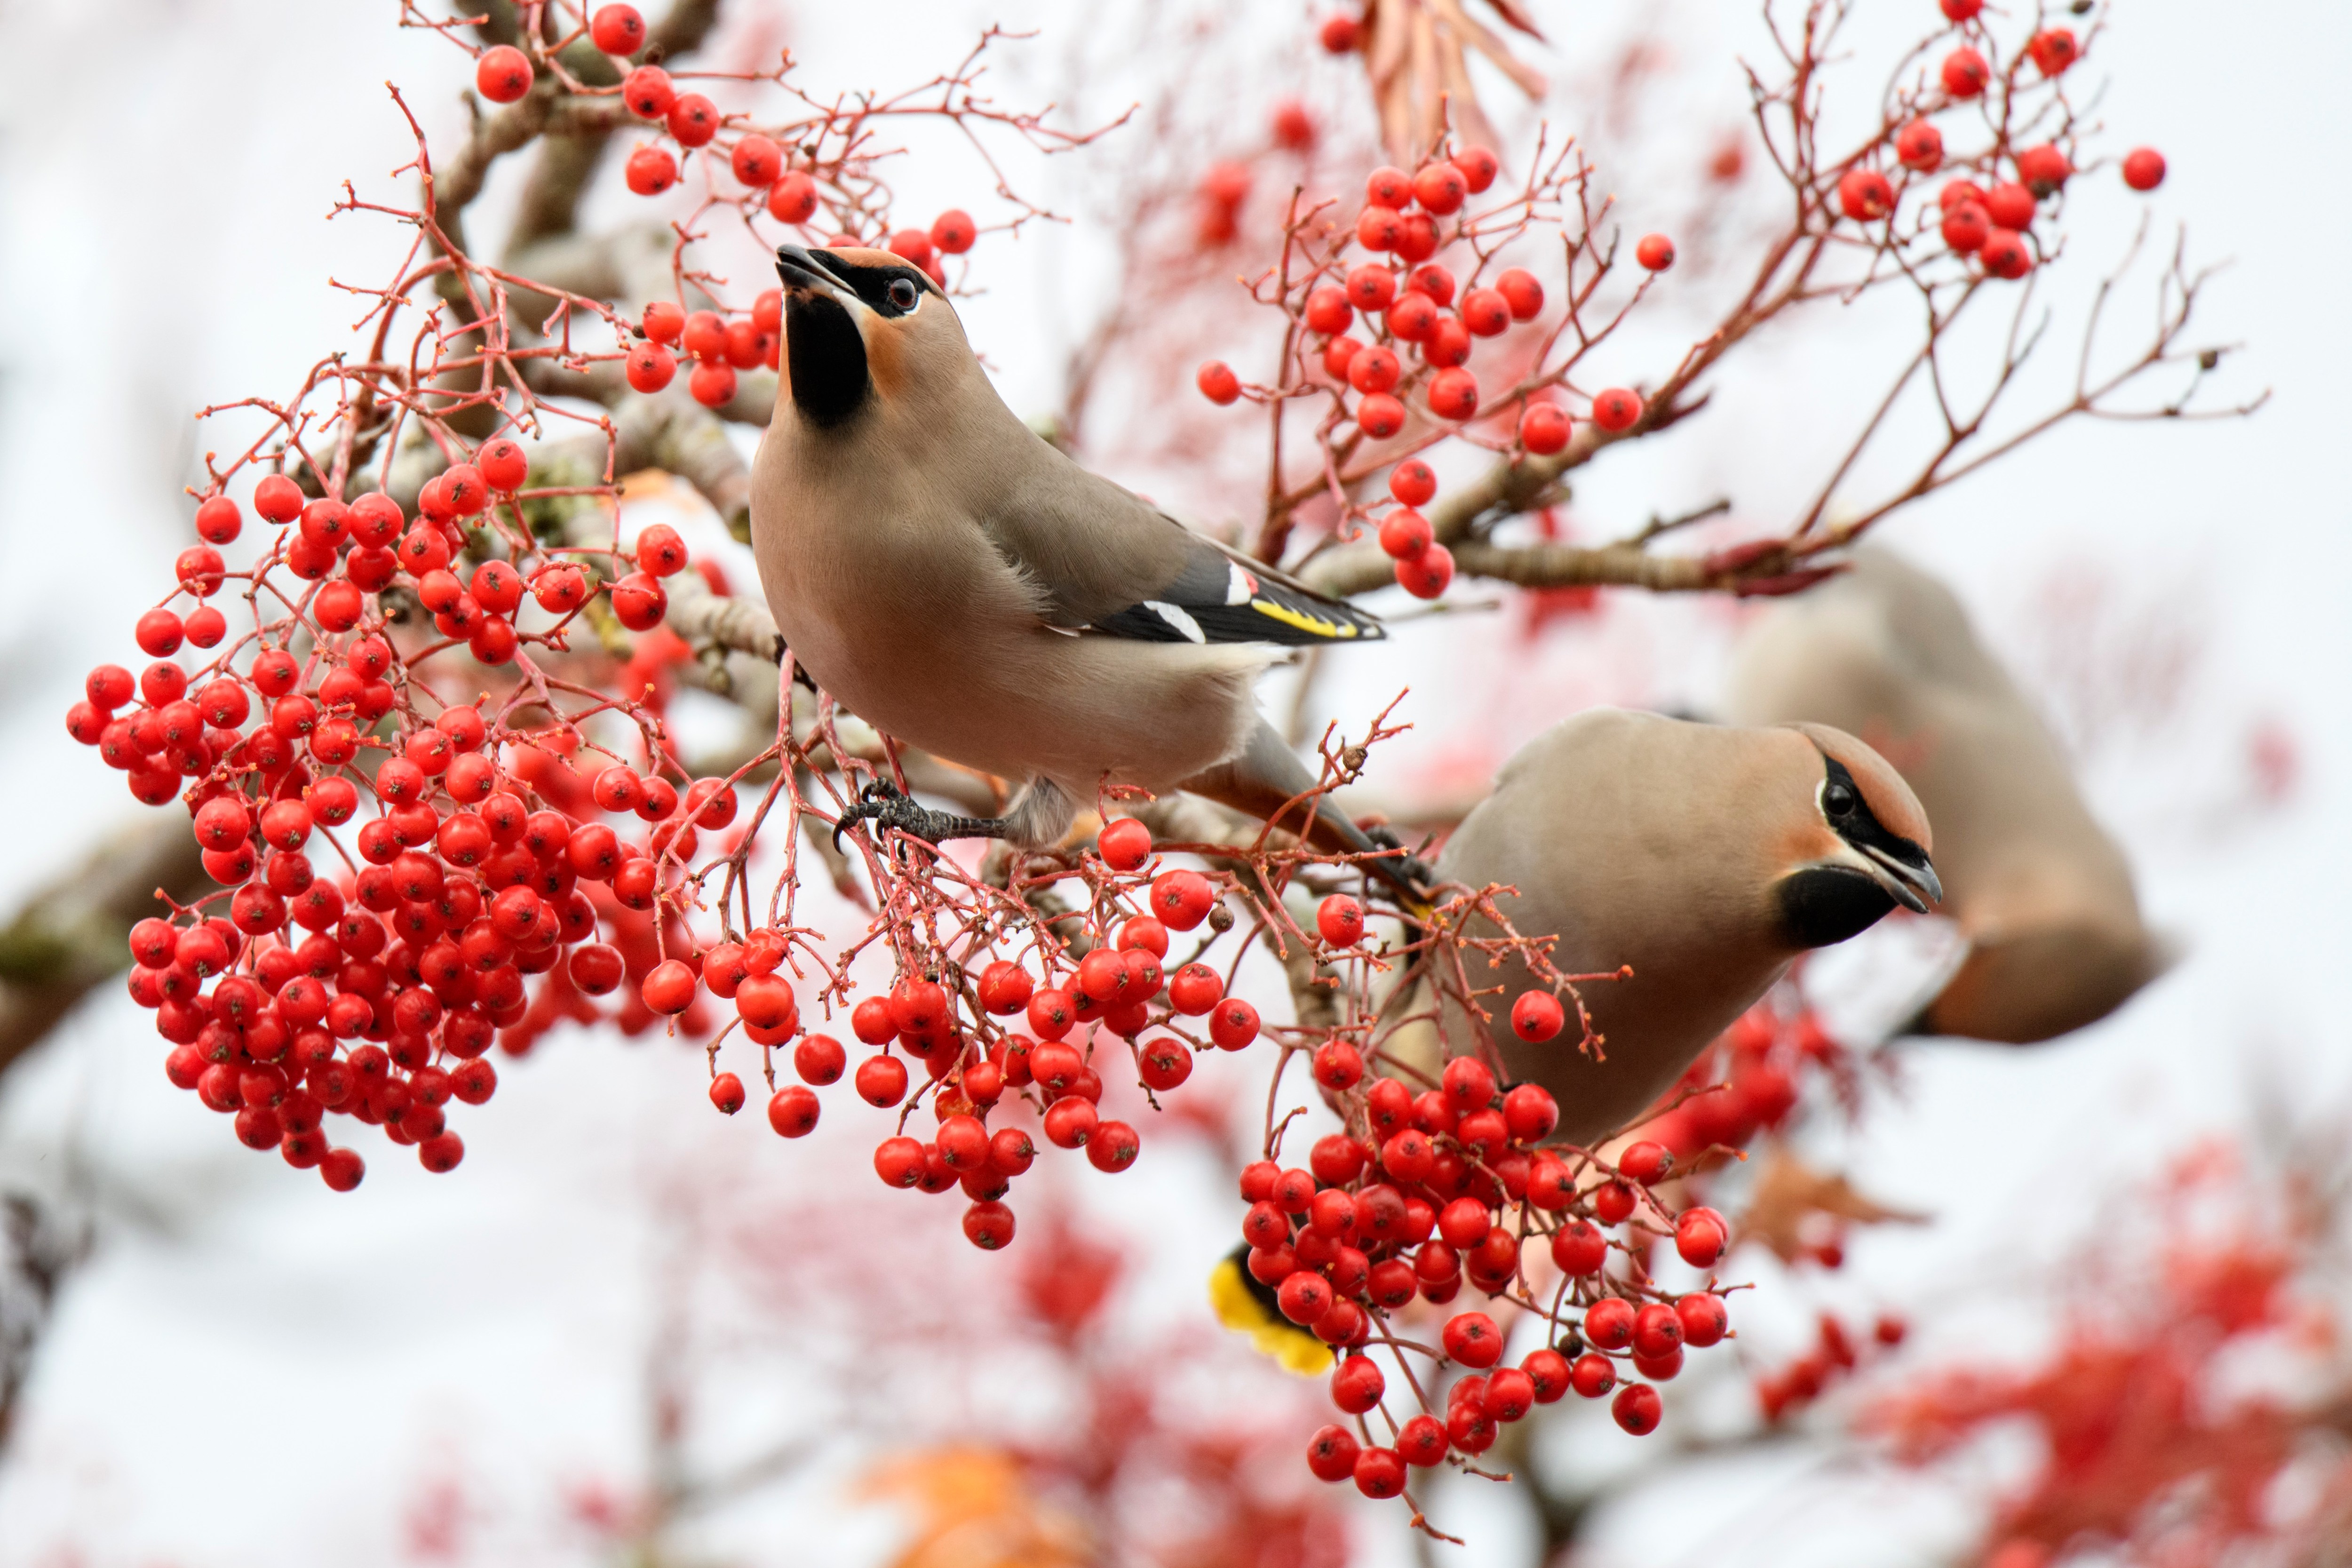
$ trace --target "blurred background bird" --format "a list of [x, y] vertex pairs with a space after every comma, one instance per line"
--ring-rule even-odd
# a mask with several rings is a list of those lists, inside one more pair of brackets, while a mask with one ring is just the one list
[[1903, 774], [1936, 826], [1936, 862], [1948, 891], [1946, 909], [1969, 942], [1965, 961], [1919, 1012], [1908, 1031], [2030, 1044], [2076, 1030], [2110, 1014], [2169, 965], [2166, 945], [2143, 923], [2125, 855], [2089, 811], [2057, 739], [2006, 670], [1978, 638], [1959, 602], [1946, 585], [1881, 548], [1855, 550], [1850, 572], [1762, 616], [1735, 651], [1725, 716], [1744, 725], [1801, 721], [1837, 726], [1870, 740]]
[[[1025, 847], [1055, 844], [1108, 783], [1160, 793], [1181, 787], [1267, 820], [1318, 782], [1255, 707], [1254, 679], [1287, 647], [1373, 640], [1384, 635], [1378, 621], [1190, 531], [1131, 492], [1082, 468], [1034, 433], [1005, 405], [973, 355], [950, 302], [926, 274], [887, 251], [779, 249], [786, 386], [755, 460], [751, 510], [752, 543], [772, 614], [796, 659], [854, 712], [903, 742], [1026, 785], [1003, 817], [971, 818], [928, 811], [879, 788], [850, 811], [929, 838], [994, 836]], [[1289, 817], [1320, 848], [1370, 854], [1381, 847], [1324, 798]], [[1371, 867], [1410, 891], [1395, 863]]]
[[[1849, 939], [1899, 905], [1921, 912], [1942, 897], [1926, 816], [1911, 790], [1881, 756], [1848, 733], [1815, 724], [1740, 729], [1605, 708], [1579, 714], [1538, 736], [1504, 765], [1494, 793], [1468, 815], [1438, 858], [1438, 878], [1473, 889], [1506, 884], [1495, 905], [1521, 937], [1556, 937], [1549, 962], [1562, 975], [1631, 968], [1632, 975], [1579, 986], [1602, 1047], [1584, 1054], [1571, 1003], [1565, 1029], [1547, 1040], [1521, 1039], [1508, 1020], [1518, 997], [1548, 987], [1515, 952], [1494, 970], [1463, 950], [1468, 987], [1502, 989], [1479, 1000], [1495, 1022], [1482, 1026], [1455, 995], [1439, 1001], [1448, 1054], [1464, 1054], [1484, 1031], [1500, 1049], [1511, 1079], [1542, 1083], [1560, 1103], [1559, 1137], [1588, 1147], [1627, 1123], [1657, 1098], [1701, 1051], [1779, 979], [1801, 952]], [[1428, 1051], [1427, 1026], [1391, 1048]], [[1475, 916], [1465, 932], [1472, 940], [1501, 933]]]

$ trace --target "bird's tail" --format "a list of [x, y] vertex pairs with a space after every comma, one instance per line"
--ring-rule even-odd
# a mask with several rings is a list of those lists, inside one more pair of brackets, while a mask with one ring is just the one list
[[[1272, 820], [1289, 803], [1314, 791], [1318, 782], [1273, 727], [1261, 719], [1246, 747], [1237, 756], [1183, 783], [1181, 788], [1265, 820]], [[1414, 858], [1392, 853], [1401, 846], [1391, 834], [1384, 845], [1347, 816], [1327, 794], [1314, 797], [1315, 816], [1301, 837], [1315, 849], [1367, 856], [1362, 866], [1387, 886], [1408, 920], [1417, 924], [1427, 918], [1431, 908], [1429, 890], [1436, 879], [1430, 867]], [[1282, 824], [1297, 831], [1294, 808], [1292, 819]]]

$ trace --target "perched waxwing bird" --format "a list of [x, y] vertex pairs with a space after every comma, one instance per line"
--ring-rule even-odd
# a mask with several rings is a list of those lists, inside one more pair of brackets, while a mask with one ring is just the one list
[[[1024, 786], [1003, 817], [974, 819], [926, 810], [886, 789], [870, 791], [843, 819], [870, 816], [928, 839], [995, 836], [1026, 847], [1055, 843], [1106, 784], [1191, 791], [1266, 819], [1317, 781], [1255, 707], [1255, 678], [1287, 647], [1379, 640], [1379, 621], [1225, 549], [1074, 462], [1028, 428], [1003, 402], [974, 356], [951, 303], [926, 274], [887, 251], [852, 247], [814, 251], [781, 247], [786, 385], [754, 461], [751, 542], [773, 616], [796, 660], [854, 712], [898, 739]], [[1318, 848], [1371, 854], [1382, 848], [1322, 796], [1309, 830]], [[1410, 877], [1393, 858], [1370, 865], [1410, 894]]]
[[1966, 960], [1910, 1026], [1911, 1031], [2026, 1044], [2069, 1033], [2110, 1014], [2169, 964], [2166, 943], [2143, 924], [2127, 861], [2084, 803], [2058, 741], [2011, 678], [1977, 637], [1958, 598], [1940, 582], [1880, 548], [1856, 550], [1851, 571], [1762, 616], [1736, 650], [1727, 695], [1727, 715], [1739, 722], [1808, 721], [1836, 725], [1873, 740], [1896, 764], [1937, 825], [1937, 863], [1950, 893], [1947, 909], [1969, 943]]
[[[1941, 898], [1927, 818], [1911, 791], [1882, 757], [1848, 733], [1814, 724], [1737, 729], [1605, 708], [1573, 716], [1534, 740], [1504, 765], [1494, 793], [1469, 814], [1441, 852], [1436, 871], [1444, 882], [1517, 889], [1496, 896], [1496, 908], [1522, 938], [1556, 937], [1549, 962], [1561, 974], [1607, 973], [1630, 964], [1633, 975], [1579, 987], [1602, 1046], [1596, 1057], [1580, 1053], [1575, 1017], [1551, 1040], [1529, 1044], [1515, 1035], [1509, 1015], [1518, 996], [1539, 984], [1516, 953], [1496, 972], [1467, 947], [1461, 957], [1471, 987], [1504, 986], [1500, 996], [1481, 998], [1511, 1077], [1542, 1083], [1560, 1104], [1559, 1137], [1588, 1147], [1632, 1121], [1805, 952], [1853, 937], [1900, 904], [1919, 912]], [[1462, 1054], [1480, 1026], [1454, 1000], [1446, 1005], [1449, 1049]], [[1472, 919], [1468, 935], [1496, 935], [1482, 919]]]

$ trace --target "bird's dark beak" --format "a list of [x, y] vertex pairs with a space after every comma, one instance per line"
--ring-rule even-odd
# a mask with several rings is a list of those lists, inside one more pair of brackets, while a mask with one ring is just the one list
[[803, 247], [784, 244], [777, 248], [777, 268], [780, 279], [788, 293], [826, 295], [845, 305], [859, 302], [856, 291], [820, 259]]
[[1939, 879], [1924, 853], [1915, 862], [1872, 843], [1854, 846], [1871, 861], [1874, 873], [1891, 896], [1916, 913], [1928, 913], [1929, 904], [1941, 904], [1944, 895]]

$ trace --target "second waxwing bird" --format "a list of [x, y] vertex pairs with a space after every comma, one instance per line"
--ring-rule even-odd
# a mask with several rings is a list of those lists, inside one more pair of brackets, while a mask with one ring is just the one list
[[[1612, 709], [1580, 713], [1536, 738], [1504, 766], [1493, 794], [1470, 813], [1441, 852], [1436, 872], [1446, 882], [1515, 887], [1496, 907], [1522, 938], [1557, 937], [1549, 962], [1563, 975], [1632, 968], [1633, 975], [1579, 987], [1602, 1046], [1597, 1058], [1580, 1052], [1574, 1010], [1559, 1037], [1532, 1045], [1517, 1037], [1508, 1020], [1515, 1001], [1539, 983], [1515, 953], [1496, 972], [1471, 947], [1460, 951], [1469, 985], [1504, 989], [1480, 1001], [1511, 1077], [1543, 1083], [1560, 1104], [1559, 1137], [1588, 1147], [1629, 1122], [1667, 1089], [1706, 1047], [1778, 981], [1800, 952], [1846, 940], [1900, 905], [1919, 912], [1941, 899], [1926, 815], [1904, 780], [1874, 751], [1849, 734], [1816, 724], [1734, 729]], [[1455, 1001], [1445, 1007], [1450, 1050], [1461, 1055], [1478, 1025]], [[1496, 934], [1475, 918], [1468, 935]]]
[[1969, 943], [1962, 964], [1911, 1026], [1912, 1030], [2012, 1043], [2034, 1043], [2077, 1029], [2110, 1014], [2167, 966], [2166, 945], [2143, 924], [2125, 855], [2090, 814], [2058, 741], [2006, 670], [1979, 640], [1958, 598], [1943, 584], [1881, 548], [1854, 551], [1851, 571], [1761, 617], [1735, 652], [1727, 707], [1739, 722], [1807, 720], [1839, 725], [1885, 746], [1937, 824], [1938, 863], [1951, 893], [1948, 909]]
[[[1024, 847], [1054, 844], [1106, 784], [1192, 791], [1265, 819], [1317, 782], [1255, 707], [1255, 678], [1286, 647], [1379, 639], [1379, 621], [1224, 549], [1075, 462], [1031, 431], [1001, 399], [974, 356], [951, 303], [926, 274], [887, 251], [780, 247], [785, 386], [754, 461], [751, 544], [773, 616], [792, 652], [823, 687], [877, 729], [942, 757], [1025, 785], [1003, 817], [971, 818], [928, 811], [880, 789], [844, 816], [872, 816], [925, 837], [1001, 837]], [[1382, 848], [1325, 798], [1319, 799], [1308, 837], [1325, 849], [1373, 853]], [[1370, 864], [1400, 886], [1408, 881], [1394, 859]]]

